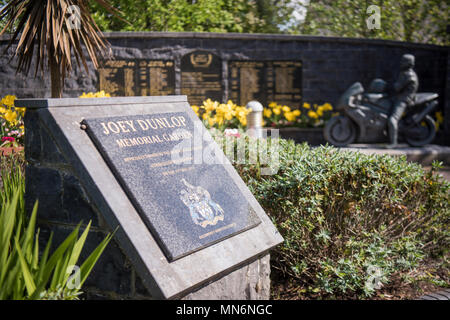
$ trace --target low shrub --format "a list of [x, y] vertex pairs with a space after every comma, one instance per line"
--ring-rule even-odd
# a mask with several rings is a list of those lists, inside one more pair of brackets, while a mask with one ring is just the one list
[[[272, 252], [272, 265], [296, 283], [304, 291], [333, 295], [348, 295], [371, 296], [379, 288], [390, 281], [391, 275], [413, 269], [428, 257], [447, 255], [449, 244], [449, 222], [450, 212], [449, 183], [434, 174], [439, 165], [435, 164], [427, 173], [419, 164], [407, 162], [405, 157], [398, 158], [385, 155], [367, 155], [356, 152], [343, 151], [327, 146], [312, 148], [305, 144], [300, 145], [290, 141], [278, 139], [278, 171], [272, 175], [261, 175], [262, 164], [237, 163], [234, 159], [230, 159], [259, 202], [271, 218], [284, 238], [284, 243]], [[233, 138], [237, 142], [248, 137]], [[255, 147], [254, 141], [244, 145]], [[223, 138], [215, 134], [218, 142]]]

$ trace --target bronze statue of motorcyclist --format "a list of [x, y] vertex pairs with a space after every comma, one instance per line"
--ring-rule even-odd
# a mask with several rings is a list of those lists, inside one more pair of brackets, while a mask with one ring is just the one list
[[437, 93], [427, 92], [416, 93], [418, 88], [418, 78], [413, 69], [414, 65], [414, 56], [405, 53], [400, 60], [400, 72], [395, 82], [388, 88], [386, 81], [382, 79], [373, 79], [366, 91], [360, 82], [355, 82], [341, 95], [336, 104], [335, 110], [339, 112], [326, 123], [323, 134], [327, 142], [339, 147], [344, 147], [355, 142], [362, 143], [378, 143], [386, 140], [386, 130], [389, 134], [390, 142], [387, 148], [396, 146], [400, 137], [409, 145], [415, 147], [420, 147], [432, 142], [436, 134], [436, 124], [430, 114], [439, 104]]
[[388, 121], [388, 130], [390, 141], [390, 145], [387, 147], [395, 147], [398, 143], [398, 123], [404, 113], [409, 106], [413, 105], [419, 83], [417, 75], [413, 70], [415, 59], [413, 55], [409, 54], [406, 54], [401, 57], [400, 64], [400, 72], [396, 81], [393, 85], [393, 92], [394, 94], [392, 98], [393, 102], [391, 112]]

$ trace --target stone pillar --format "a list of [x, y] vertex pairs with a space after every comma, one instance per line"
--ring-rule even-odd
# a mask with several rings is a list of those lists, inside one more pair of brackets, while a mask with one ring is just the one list
[[443, 100], [444, 102], [444, 110], [443, 114], [444, 118], [444, 139], [443, 143], [447, 145], [450, 145], [450, 95], [450, 54], [448, 51], [447, 53], [447, 58], [446, 81], [445, 90], [444, 94], [445, 96]]

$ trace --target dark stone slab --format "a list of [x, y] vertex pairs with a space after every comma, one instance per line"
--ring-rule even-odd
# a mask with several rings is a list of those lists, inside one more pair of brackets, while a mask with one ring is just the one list
[[99, 226], [98, 218], [96, 213], [93, 209], [93, 205], [89, 201], [87, 197], [86, 193], [76, 177], [67, 174], [63, 176], [63, 188], [64, 192], [62, 198], [62, 207], [65, 212], [67, 212], [68, 222], [77, 223], [81, 221], [86, 222], [91, 221], [93, 226]]
[[25, 173], [27, 179], [25, 189], [25, 203], [26, 211], [30, 213], [36, 201], [38, 201], [38, 215], [39, 219], [51, 220], [52, 219], [60, 219], [66, 222], [68, 218], [62, 209], [62, 181], [60, 171], [53, 169], [27, 165]]
[[103, 90], [113, 96], [150, 96], [170, 95], [175, 94], [175, 69], [173, 60], [139, 59], [135, 59], [131, 58], [125, 59], [116, 58], [116, 59], [103, 62], [102, 67], [98, 69], [98, 86], [99, 90]]
[[423, 300], [450, 300], [449, 296], [443, 295], [439, 292], [436, 293], [432, 293], [425, 295], [420, 298]]
[[25, 115], [24, 121], [25, 125], [25, 157], [28, 162], [35, 162], [39, 160], [41, 153], [41, 140], [39, 122], [39, 118], [36, 111], [32, 110], [28, 110]]
[[196, 105], [201, 105], [203, 101], [209, 98], [215, 101], [221, 101], [223, 98], [222, 71], [222, 61], [220, 57], [210, 52], [198, 50], [185, 55], [181, 59], [181, 94], [188, 96], [189, 103]]
[[169, 259], [174, 260], [211, 245], [257, 225], [260, 221], [250, 204], [220, 162], [208, 163], [196, 163], [196, 146], [186, 149], [186, 145], [193, 145], [195, 132], [194, 123], [185, 112], [168, 113], [87, 119], [83, 122], [87, 127], [87, 131], [136, 208]]
[[228, 67], [229, 75], [228, 75], [230, 99], [236, 103], [242, 105], [246, 105], [249, 101], [256, 100], [260, 102], [264, 105], [268, 105], [271, 102], [276, 102], [280, 104], [295, 107], [301, 106], [302, 98], [302, 61], [251, 61], [230, 61]]
[[[16, 99], [16, 107], [26, 107], [30, 116], [27, 129], [36, 131], [35, 138], [45, 143], [53, 139], [55, 153], [61, 152], [67, 162], [62, 164], [43, 161], [42, 149], [53, 146], [40, 147], [35, 160], [28, 166], [26, 176], [26, 205], [33, 204], [37, 196], [45, 201], [40, 204], [44, 211], [38, 213], [40, 226], [47, 225], [58, 234], [55, 244], [82, 219], [85, 224], [95, 216], [99, 225], [92, 227], [93, 234], [87, 238], [87, 252], [100, 242], [106, 233], [117, 230], [114, 237], [115, 246], [104, 252], [104, 259], [98, 262], [88, 286], [91, 299], [96, 295], [117, 299], [139, 298], [170, 299], [181, 298], [206, 285], [211, 288], [196, 297], [221, 298], [222, 292], [231, 293], [229, 297], [239, 299], [246, 288], [256, 284], [249, 275], [256, 273], [260, 275], [257, 284], [265, 287], [270, 281], [261, 257], [266, 256], [269, 250], [284, 241], [229, 161], [221, 165], [238, 188], [242, 199], [246, 199], [261, 222], [254, 227], [230, 236], [175, 260], [170, 260], [165, 253], [118, 179], [86, 131], [79, 129], [83, 119], [121, 118], [130, 119], [139, 115], [181, 114], [186, 116], [197, 127], [204, 127], [188, 104], [186, 96], [165, 96], [157, 97], [147, 96], [143, 97], [117, 97], [105, 99]], [[211, 200], [224, 210], [224, 221], [218, 221], [215, 226], [208, 225], [204, 228], [217, 227], [229, 217], [226, 209], [237, 204], [224, 202], [224, 198], [230, 202], [229, 185], [223, 187], [225, 198], [216, 193], [222, 183], [220, 175], [211, 175], [206, 168], [204, 172], [200, 171], [198, 181], [189, 181], [188, 171], [176, 173], [193, 186], [201, 186], [209, 191]], [[211, 154], [225, 157], [220, 147], [210, 148], [208, 142], [213, 140], [207, 131], [202, 131], [202, 159]], [[262, 290], [251, 297], [269, 299], [268, 291]], [[147, 181], [149, 188], [161, 182], [156, 175]], [[173, 179], [174, 187], [181, 182], [184, 189], [190, 189], [180, 180], [175, 180], [174, 175], [168, 174], [168, 178]], [[184, 205], [180, 197], [181, 191], [177, 189], [171, 202], [180, 201]], [[184, 206], [188, 217], [187, 221], [196, 226], [190, 216], [189, 208]], [[153, 165], [158, 160], [151, 158], [146, 162]], [[45, 138], [41, 137], [43, 130], [50, 134]], [[215, 234], [209, 234], [206, 238], [227, 230], [222, 229]], [[161, 173], [165, 166], [160, 166]]]

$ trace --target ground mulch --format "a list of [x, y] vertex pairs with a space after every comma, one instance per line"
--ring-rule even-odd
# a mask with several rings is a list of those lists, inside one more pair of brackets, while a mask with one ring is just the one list
[[310, 292], [299, 286], [293, 280], [284, 278], [277, 270], [272, 270], [271, 281], [271, 299], [276, 300], [359, 300], [363, 299], [372, 300], [417, 300], [423, 295], [440, 291], [446, 288], [450, 288], [450, 276], [448, 266], [442, 259], [437, 260], [432, 260], [424, 261], [421, 266], [407, 273], [400, 273], [391, 275], [389, 283], [384, 285], [371, 297], [364, 297], [355, 293], [350, 293], [338, 295], [332, 295], [322, 292]]

